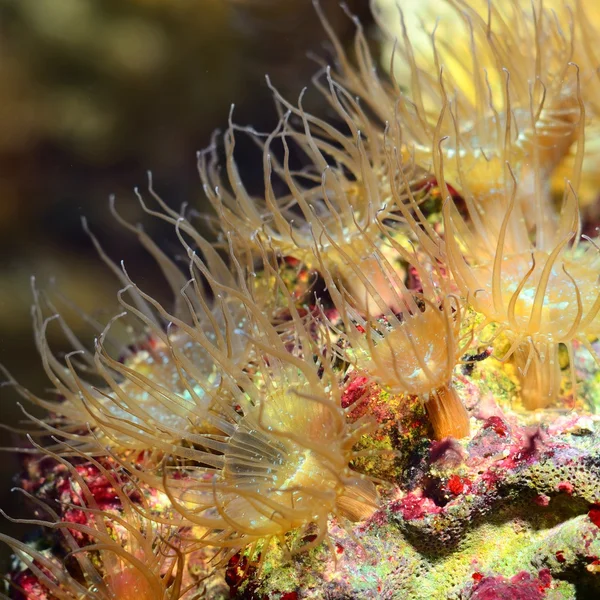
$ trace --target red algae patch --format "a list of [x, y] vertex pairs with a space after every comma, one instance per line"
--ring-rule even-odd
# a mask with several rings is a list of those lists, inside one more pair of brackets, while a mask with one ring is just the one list
[[522, 572], [517, 574], [509, 580], [503, 577], [483, 577], [476, 582], [472, 593], [468, 596], [469, 600], [543, 600], [545, 597], [545, 591], [550, 586], [551, 578], [548, 573], [540, 573], [540, 578], [535, 578], [527, 572]]
[[415, 493], [409, 493], [408, 495], [392, 505], [391, 508], [393, 512], [400, 512], [405, 520], [409, 521], [422, 519], [428, 515], [439, 514], [443, 509], [436, 505], [432, 499], [421, 496]]
[[467, 478], [454, 474], [448, 480], [447, 486], [449, 491], [454, 495], [457, 496], [468, 490], [472, 482]]
[[595, 503], [589, 511], [588, 514], [589, 517], [592, 522], [595, 525], [600, 528], [600, 505]]

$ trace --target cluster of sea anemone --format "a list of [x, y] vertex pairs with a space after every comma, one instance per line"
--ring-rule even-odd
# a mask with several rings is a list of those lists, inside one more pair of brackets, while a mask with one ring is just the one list
[[[8, 577], [13, 589], [29, 598], [168, 599], [201, 597], [205, 579], [242, 551], [259, 565], [275, 547], [284, 558], [326, 543], [336, 552], [329, 533], [332, 521], [342, 527], [371, 517], [394, 492], [394, 483], [357, 470], [363, 457], [393, 456], [396, 450], [369, 443], [380, 424], [361, 396], [348, 394], [349, 384], [360, 376], [401, 405], [425, 409], [431, 439], [466, 439], [478, 420], [465, 406], [455, 383], [456, 372], [479, 356], [490, 356], [500, 370], [510, 361], [517, 374], [518, 402], [524, 411], [556, 406], [578, 394], [576, 355], [589, 351], [600, 362], [594, 344], [600, 334], [600, 253], [597, 240], [582, 234], [578, 193], [588, 160], [585, 132], [597, 127], [597, 65], [593, 45], [594, 22], [585, 16], [588, 3], [508, 1], [445, 0], [457, 27], [432, 26], [423, 46], [399, 10], [389, 80], [380, 75], [359, 22], [352, 56], [347, 55], [315, 3], [316, 16], [330, 33], [335, 62], [316, 73], [313, 87], [327, 99], [333, 118], [317, 118], [304, 110], [304, 94], [294, 104], [272, 89], [280, 122], [267, 135], [231, 122], [225, 134], [198, 156], [199, 173], [219, 224], [216, 245], [203, 238], [186, 212], [172, 210], [148, 184], [153, 207], [135, 190], [147, 215], [171, 223], [186, 260], [183, 268], [140, 228], [125, 221], [110, 203], [117, 221], [135, 235], [156, 261], [175, 297], [170, 308], [156, 300], [106, 255], [94, 234], [90, 238], [123, 286], [117, 296], [123, 311], [104, 325], [84, 316], [99, 330], [91, 345], [75, 337], [52, 294], [34, 286], [33, 329], [44, 367], [58, 397], [40, 398], [6, 374], [7, 380], [26, 400], [48, 412], [45, 418], [31, 416], [29, 459], [67, 474], [66, 490], [46, 499], [39, 489], [25, 491], [39, 515], [28, 522], [43, 526], [54, 539], [52, 552], [2, 536], [21, 562], [21, 571]], [[263, 154], [264, 194], [259, 197], [245, 186], [236, 163], [236, 136], [250, 136]], [[48, 344], [47, 328], [60, 327], [74, 350], [60, 358]], [[83, 473], [88, 468], [103, 481], [113, 501], [101, 505]], [[559, 200], [550, 182], [557, 169], [571, 168]], [[186, 568], [199, 559], [203, 569]], [[568, 357], [561, 370], [561, 347]]]

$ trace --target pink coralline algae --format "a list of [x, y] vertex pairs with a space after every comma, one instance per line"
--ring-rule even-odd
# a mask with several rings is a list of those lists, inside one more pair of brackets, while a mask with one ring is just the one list
[[408, 492], [404, 498], [389, 506], [393, 513], [399, 511], [402, 517], [397, 524], [415, 545], [429, 551], [447, 552], [450, 547], [458, 545], [467, 530], [481, 522], [486, 516], [516, 513], [526, 515], [526, 504], [532, 502], [543, 508], [568, 498], [574, 512], [583, 512], [591, 503], [590, 520], [597, 519], [598, 511], [592, 503], [600, 499], [600, 454], [590, 455], [586, 448], [579, 449], [556, 437], [550, 438], [539, 428], [523, 427], [495, 417], [483, 422], [478, 432], [468, 444], [462, 465], [455, 467], [461, 474], [454, 473], [446, 467], [440, 471], [437, 462], [425, 463], [417, 481], [411, 482], [420, 492]]
[[593, 504], [588, 513], [588, 515], [590, 519], [596, 526], [600, 528], [600, 504]]
[[552, 578], [548, 572], [541, 572], [538, 579], [533, 578], [529, 573], [523, 572], [515, 575], [509, 580], [503, 577], [484, 577], [473, 586], [473, 591], [469, 594], [462, 596], [466, 600], [542, 600], [546, 597], [544, 593], [550, 586]]

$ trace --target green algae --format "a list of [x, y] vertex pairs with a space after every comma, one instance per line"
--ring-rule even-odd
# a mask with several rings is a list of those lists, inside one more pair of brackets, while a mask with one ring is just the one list
[[[430, 559], [423, 556], [392, 526], [377, 528], [369, 537], [367, 555], [348, 563], [337, 574], [332, 570], [322, 571], [323, 552], [315, 551], [294, 566], [288, 565], [279, 566], [260, 588], [260, 592], [270, 598], [276, 598], [283, 592], [300, 592], [298, 598], [320, 598], [328, 583], [335, 581], [340, 593], [345, 589], [352, 590], [353, 598], [409, 598], [413, 600], [457, 600], [466, 582], [473, 580], [473, 575], [510, 577], [524, 570], [536, 578], [540, 569], [534, 563], [539, 550], [562, 524], [552, 528], [537, 526], [517, 518], [502, 523], [481, 525], [468, 534], [458, 550], [442, 558]], [[555, 582], [548, 598], [571, 600], [576, 598], [574, 586], [566, 581]], [[368, 554], [378, 559], [369, 561]], [[570, 534], [565, 530], [564, 534], [568, 539]]]
[[[370, 530], [364, 556], [353, 556], [336, 571], [322, 568], [327, 559], [324, 550], [315, 550], [294, 565], [280, 565], [269, 575], [265, 568], [266, 577], [258, 590], [271, 600], [286, 592], [299, 592], [298, 597], [310, 599], [322, 598], [328, 583], [334, 582], [342, 598], [344, 589], [352, 590], [352, 598], [409, 598], [413, 600], [457, 600], [466, 582], [473, 581], [473, 575], [510, 577], [519, 572], [525, 571], [537, 578], [539, 568], [535, 564], [537, 553], [551, 535], [563, 525], [550, 528], [515, 519], [504, 522], [483, 524], [468, 534], [458, 550], [440, 558], [427, 558], [410, 544], [391, 524]], [[576, 598], [573, 585], [566, 581], [555, 582], [548, 598], [570, 600]]]

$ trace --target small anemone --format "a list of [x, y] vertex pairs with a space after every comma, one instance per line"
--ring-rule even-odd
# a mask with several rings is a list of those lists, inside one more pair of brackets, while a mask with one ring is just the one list
[[[90, 233], [98, 252], [125, 287], [118, 294], [120, 305], [125, 311], [110, 321], [106, 328], [93, 321], [98, 333], [93, 351], [79, 341], [49, 296], [34, 285], [33, 321], [36, 341], [45, 371], [60, 399], [48, 400], [35, 395], [8, 376], [11, 383], [24, 398], [52, 414], [46, 419], [29, 418], [41, 427], [39, 435], [52, 434], [94, 454], [104, 454], [109, 447], [126, 451], [144, 451], [151, 462], [158, 461], [165, 451], [170, 452], [174, 443], [199, 430], [211, 429], [205, 418], [209, 405], [207, 391], [218, 385], [219, 376], [212, 356], [204, 350], [207, 346], [232, 362], [243, 364], [247, 359], [247, 347], [244, 336], [232, 336], [232, 330], [244, 328], [243, 305], [221, 290], [216, 294], [194, 263], [202, 253], [202, 268], [210, 272], [211, 280], [233, 288], [238, 284], [229, 267], [209, 243], [201, 237], [188, 221], [167, 207], [154, 192], [150, 180], [150, 192], [160, 203], [162, 211], [149, 210], [140, 195], [140, 201], [147, 212], [174, 225], [182, 245], [190, 256], [189, 279], [139, 226], [135, 227], [124, 221], [111, 206], [118, 221], [136, 234], [142, 244], [156, 260], [176, 296], [172, 313], [165, 310], [160, 303], [134, 286], [125, 268], [119, 268], [107, 257], [96, 238]], [[48, 343], [48, 328], [56, 322], [74, 349], [62, 361], [56, 356]], [[138, 341], [125, 350], [113, 341], [120, 337], [114, 330], [118, 327]], [[190, 244], [199, 250], [192, 251]]]
[[[30, 545], [0, 533], [0, 540], [11, 548], [16, 557], [45, 593], [58, 600], [78, 600], [82, 598], [93, 600], [178, 600], [190, 591], [183, 588], [184, 558], [171, 526], [159, 525], [145, 516], [150, 512], [142, 491], [137, 495], [139, 506], [135, 507], [126, 490], [136, 489], [132, 482], [117, 473], [108, 471], [99, 461], [87, 458], [109, 483], [116, 495], [115, 510], [110, 512], [100, 509], [92, 492], [76, 468], [63, 459], [38, 447], [40, 451], [57, 460], [68, 469], [71, 477], [71, 486], [78, 500], [76, 504], [61, 505], [58, 513], [54, 508], [23, 490], [17, 490], [36, 505], [38, 514], [46, 516], [35, 519], [13, 519], [0, 512], [12, 521], [40, 526], [53, 535], [67, 554], [61, 559], [56, 555], [51, 555]], [[67, 509], [75, 510], [84, 517], [70, 520], [60, 516]], [[20, 577], [14, 577], [11, 584], [18, 591]], [[73, 453], [78, 454], [76, 449], [72, 448]]]
[[496, 202], [497, 211], [487, 211], [472, 197], [467, 202], [468, 219], [458, 211], [445, 183], [444, 163], [441, 151], [436, 159], [436, 174], [446, 197], [443, 212], [445, 233], [440, 256], [474, 309], [485, 317], [481, 329], [491, 323], [495, 324], [494, 339], [504, 333], [511, 344], [500, 359], [514, 358], [520, 373], [523, 401], [528, 409], [541, 408], [554, 403], [560, 391], [559, 346], [565, 344], [570, 358], [572, 391], [576, 394], [573, 341], [578, 340], [599, 360], [587, 337], [599, 335], [598, 316], [600, 312], [600, 292], [598, 288], [598, 274], [600, 270], [600, 252], [596, 243], [581, 235], [578, 199], [572, 185], [567, 181], [562, 207], [552, 234], [539, 220], [533, 239], [525, 224], [520, 204], [516, 202], [519, 192], [533, 204], [548, 203], [548, 197], [540, 187], [530, 188], [527, 181], [518, 181], [510, 166], [506, 168], [510, 176]]
[[[349, 348], [342, 356], [392, 393], [417, 396], [424, 405], [432, 425], [437, 440], [450, 436], [462, 438], [469, 434], [469, 417], [452, 384], [454, 369], [470, 343], [471, 337], [461, 338], [463, 307], [459, 298], [451, 293], [446, 277], [434, 276], [436, 266], [424, 256], [421, 261], [415, 252], [410, 252], [391, 238], [387, 240], [393, 247], [399, 260], [404, 261], [416, 274], [423, 292], [410, 290], [404, 281], [398, 277], [396, 268], [376, 247], [372, 247], [373, 260], [377, 262], [385, 276], [374, 284], [349, 255], [345, 258], [355, 277], [361, 281], [370, 300], [357, 300], [350, 291], [335, 284], [323, 264], [322, 271], [332, 298], [339, 313], [343, 329], [334, 328]], [[374, 307], [373, 313], [361, 314], [360, 306]], [[430, 263], [429, 269], [424, 265]]]
[[[341, 119], [339, 129], [308, 113], [303, 106], [303, 92], [296, 106], [286, 100], [272, 87], [281, 118], [278, 125], [270, 135], [261, 135], [250, 129], [237, 126], [231, 122], [224, 136], [227, 181], [222, 183], [219, 171], [215, 143], [199, 156], [199, 169], [206, 193], [220, 217], [222, 229], [230, 232], [246, 246], [267, 243], [279, 254], [299, 259], [310, 269], [318, 268], [319, 262], [315, 254], [314, 239], [319, 240], [320, 251], [334, 277], [350, 287], [357, 280], [345, 268], [336, 247], [341, 247], [368, 270], [376, 270], [377, 266], [368, 257], [371, 240], [381, 240], [379, 221], [389, 218], [400, 231], [404, 228], [397, 215], [396, 205], [404, 201], [403, 195], [419, 182], [419, 172], [410, 161], [389, 163], [389, 147], [400, 145], [398, 128], [381, 129], [378, 123], [370, 117], [352, 95], [333, 79], [329, 67], [324, 67], [315, 80], [315, 84]], [[236, 136], [240, 131], [248, 135], [262, 148], [265, 198], [261, 200], [249, 194], [240, 177], [234, 156]], [[293, 159], [300, 155], [299, 165], [295, 168]], [[328, 238], [333, 238], [334, 244], [328, 243]]]
[[[422, 38], [407, 26], [400, 1], [396, 18], [381, 15], [380, 24], [394, 41], [391, 64], [392, 83], [380, 82], [362, 29], [358, 23], [355, 47], [358, 69], [352, 65], [339, 42], [334, 38], [338, 59], [336, 78], [346, 89], [360, 97], [383, 122], [398, 123], [403, 132], [403, 153], [425, 169], [433, 168], [432, 153], [439, 137], [449, 138], [443, 149], [446, 166], [446, 181], [462, 194], [478, 194], [483, 198], [504, 180], [504, 164], [509, 161], [518, 172], [531, 179], [539, 173], [545, 183], [577, 137], [581, 125], [577, 70], [573, 65], [573, 14], [564, 26], [542, 2], [529, 3], [516, 0], [492, 3], [463, 0], [446, 0], [447, 9], [438, 24], [428, 31], [422, 46], [414, 47]], [[530, 172], [528, 165], [535, 154], [542, 171]], [[403, 79], [397, 81], [394, 75], [395, 66], [408, 69]], [[554, 223], [550, 207], [543, 206], [549, 228]], [[453, 109], [440, 116], [440, 107], [447, 102]], [[523, 202], [526, 219], [532, 220], [527, 202]], [[408, 91], [399, 84], [409, 81]]]

